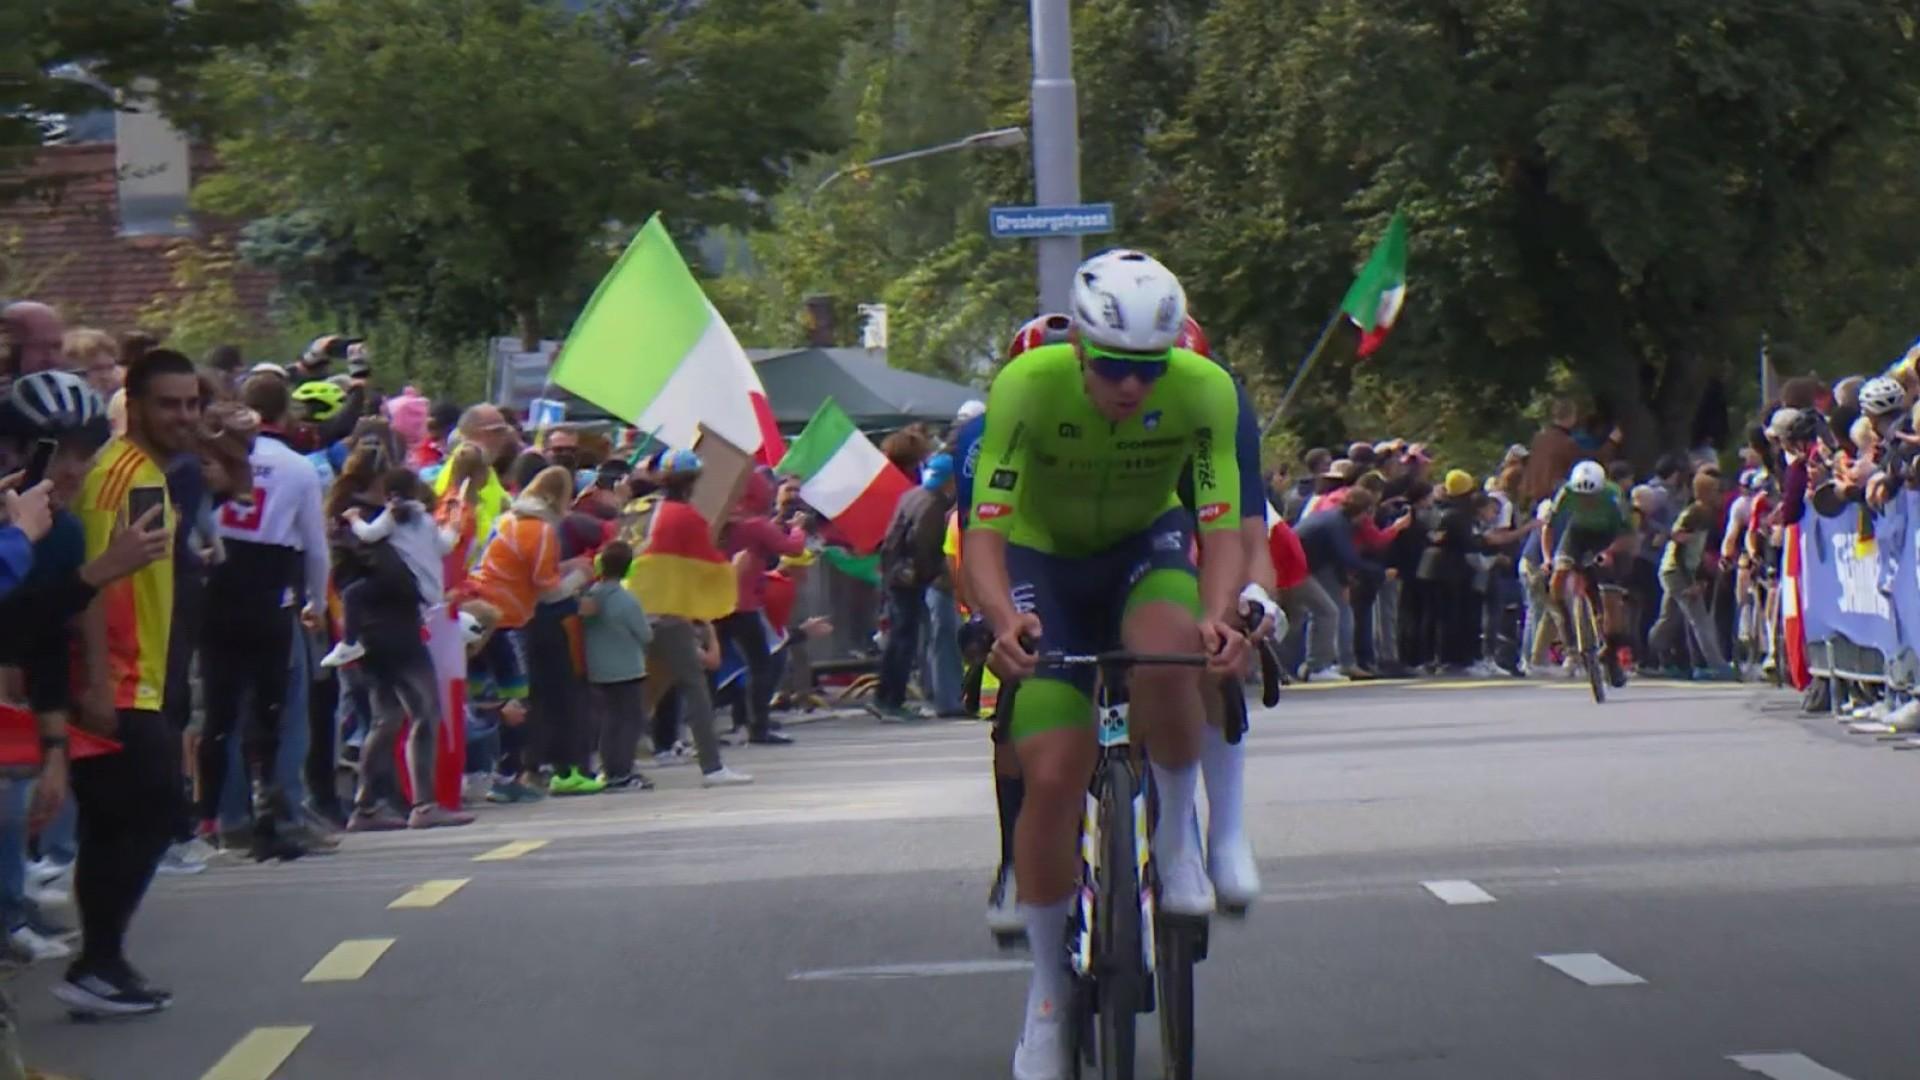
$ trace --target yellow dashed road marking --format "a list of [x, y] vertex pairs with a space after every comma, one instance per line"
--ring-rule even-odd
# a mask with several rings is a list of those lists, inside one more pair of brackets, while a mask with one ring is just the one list
[[371, 938], [367, 939], [352, 939], [341, 942], [315, 965], [301, 981], [308, 983], [357, 980], [366, 974], [373, 965], [395, 942], [395, 938]]
[[440, 879], [427, 881], [409, 890], [388, 905], [389, 909], [403, 909], [430, 908], [436, 906], [468, 883], [472, 879]]
[[545, 846], [548, 841], [540, 840], [523, 840], [510, 842], [475, 856], [473, 861], [497, 861], [517, 858]]
[[229, 1050], [217, 1063], [202, 1076], [200, 1080], [268, 1080], [312, 1030], [310, 1025], [258, 1027], [252, 1030]]

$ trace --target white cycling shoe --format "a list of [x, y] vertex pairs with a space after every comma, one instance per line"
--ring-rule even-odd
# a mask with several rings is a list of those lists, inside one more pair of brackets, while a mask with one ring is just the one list
[[1016, 902], [1016, 891], [1011, 864], [1005, 864], [1000, 867], [990, 894], [986, 917], [990, 931], [998, 938], [1024, 937], [1026, 928], [1025, 919]]
[[1050, 1019], [1029, 1021], [1014, 1054], [1012, 1074], [1015, 1080], [1064, 1080], [1069, 1074], [1067, 1059], [1066, 1028], [1065, 1017], [1058, 1015]]
[[1222, 843], [1209, 850], [1209, 875], [1221, 907], [1231, 909], [1245, 909], [1260, 896], [1261, 886], [1258, 868], [1249, 841], [1243, 838]]
[[1216, 902], [1214, 885], [1210, 880], [1196, 841], [1187, 853], [1164, 864], [1160, 875], [1159, 908], [1167, 914], [1191, 916], [1210, 916], [1215, 912]]

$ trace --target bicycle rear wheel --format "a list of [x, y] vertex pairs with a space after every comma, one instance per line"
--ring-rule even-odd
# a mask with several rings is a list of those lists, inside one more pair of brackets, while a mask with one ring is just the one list
[[1100, 1076], [1105, 1080], [1134, 1080], [1136, 1016], [1142, 1005], [1147, 987], [1143, 959], [1139, 868], [1136, 859], [1136, 835], [1133, 803], [1138, 784], [1131, 764], [1116, 759], [1104, 763], [1099, 808], [1102, 845], [1097, 918], [1098, 936], [1095, 953], [1099, 975], [1097, 1033]]

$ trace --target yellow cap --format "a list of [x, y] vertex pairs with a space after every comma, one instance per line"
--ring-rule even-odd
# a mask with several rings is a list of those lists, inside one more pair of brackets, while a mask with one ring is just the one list
[[1447, 472], [1444, 479], [1444, 489], [1447, 495], [1454, 497], [1464, 496], [1472, 492], [1476, 486], [1473, 476], [1465, 471], [1458, 469], [1454, 469]]

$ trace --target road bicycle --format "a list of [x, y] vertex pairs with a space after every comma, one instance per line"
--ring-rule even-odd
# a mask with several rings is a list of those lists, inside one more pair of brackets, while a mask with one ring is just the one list
[[1562, 598], [1570, 620], [1569, 632], [1572, 638], [1572, 654], [1584, 669], [1596, 704], [1604, 704], [1609, 674], [1604, 657], [1606, 645], [1598, 614], [1602, 609], [1599, 595], [1589, 572], [1600, 564], [1596, 555], [1589, 554], [1582, 557], [1578, 564], [1567, 573]]
[[[1098, 758], [1085, 800], [1080, 842], [1081, 872], [1066, 939], [1074, 987], [1068, 1020], [1073, 1076], [1096, 1064], [1103, 1080], [1132, 1080], [1135, 1074], [1135, 1027], [1138, 1014], [1159, 1011], [1165, 1074], [1170, 1080], [1191, 1080], [1194, 1066], [1193, 967], [1208, 956], [1209, 918], [1171, 915], [1159, 909], [1157, 868], [1150, 839], [1158, 811], [1143, 753], [1132, 744], [1130, 714], [1124, 690], [1127, 670], [1140, 665], [1206, 666], [1204, 654], [1150, 654], [1119, 650], [1094, 654], [1042, 653], [1041, 664], [1058, 667], [1095, 667], [1099, 673], [1097, 703]], [[1237, 744], [1245, 732], [1246, 702], [1239, 682], [1228, 680], [1225, 735]], [[1278, 701], [1279, 664], [1268, 642], [1259, 646], [1265, 704]]]

